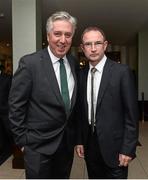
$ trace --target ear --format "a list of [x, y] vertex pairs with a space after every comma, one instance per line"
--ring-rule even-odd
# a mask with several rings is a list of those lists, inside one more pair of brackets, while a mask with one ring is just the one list
[[50, 34], [48, 32], [47, 34], [47, 40], [49, 43], [49, 38]]
[[84, 47], [83, 44], [80, 44], [80, 49], [81, 47], [82, 51], [84, 51]]
[[105, 51], [108, 45], [108, 41], [105, 41], [104, 44], [104, 51]]

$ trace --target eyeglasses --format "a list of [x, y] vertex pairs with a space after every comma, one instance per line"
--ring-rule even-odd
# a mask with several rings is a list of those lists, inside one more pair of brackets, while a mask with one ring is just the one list
[[97, 41], [95, 42], [87, 42], [82, 45], [85, 46], [87, 48], [92, 48], [92, 46], [95, 46], [97, 48], [104, 44], [104, 42]]

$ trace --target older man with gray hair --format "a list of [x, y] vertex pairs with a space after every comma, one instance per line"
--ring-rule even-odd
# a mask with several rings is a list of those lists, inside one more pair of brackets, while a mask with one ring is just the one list
[[69, 178], [73, 160], [74, 142], [74, 136], [75, 138], [74, 129], [75, 122], [74, 113], [74, 109], [76, 98], [77, 87], [76, 76], [76, 70], [77, 66], [76, 59], [68, 53], [72, 43], [72, 39], [76, 28], [76, 19], [66, 12], [61, 11], [53, 14], [47, 21], [46, 29], [47, 31], [47, 35], [48, 47], [35, 53], [24, 56], [20, 59], [19, 66], [13, 77], [12, 85], [9, 98], [10, 111], [9, 116], [12, 131], [16, 143], [24, 152], [24, 157], [26, 173], [26, 178], [37, 179], [42, 179]]

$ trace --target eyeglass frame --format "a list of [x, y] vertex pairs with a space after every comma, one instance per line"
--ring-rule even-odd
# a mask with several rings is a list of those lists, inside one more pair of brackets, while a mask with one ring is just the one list
[[95, 42], [87, 42], [83, 43], [83, 46], [89, 49], [93, 47], [91, 46], [95, 46], [97, 48], [101, 46], [99, 45], [102, 45], [106, 42], [104, 41], [105, 42], [97, 41]]

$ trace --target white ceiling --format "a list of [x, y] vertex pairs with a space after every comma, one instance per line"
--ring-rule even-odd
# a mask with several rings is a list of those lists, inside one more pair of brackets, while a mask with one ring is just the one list
[[[146, 27], [148, 27], [148, 0], [42, 0], [42, 7], [43, 29], [43, 34], [45, 31], [45, 24], [47, 19], [49, 15], [56, 11], [63, 10], [68, 11], [72, 15], [76, 17], [78, 21], [78, 25], [74, 40], [74, 44], [78, 45], [80, 42], [80, 35], [85, 27], [89, 26], [96, 25], [100, 27], [104, 30], [107, 35], [108, 40], [113, 44], [121, 45], [135, 43], [137, 37], [138, 31], [142, 30]], [[12, 25], [11, 18], [11, 0], [0, 0], [0, 17], [2, 12], [5, 16], [0, 18], [0, 41], [5, 40], [11, 41], [11, 23]], [[46, 37], [45, 33], [43, 36], [45, 39]]]

